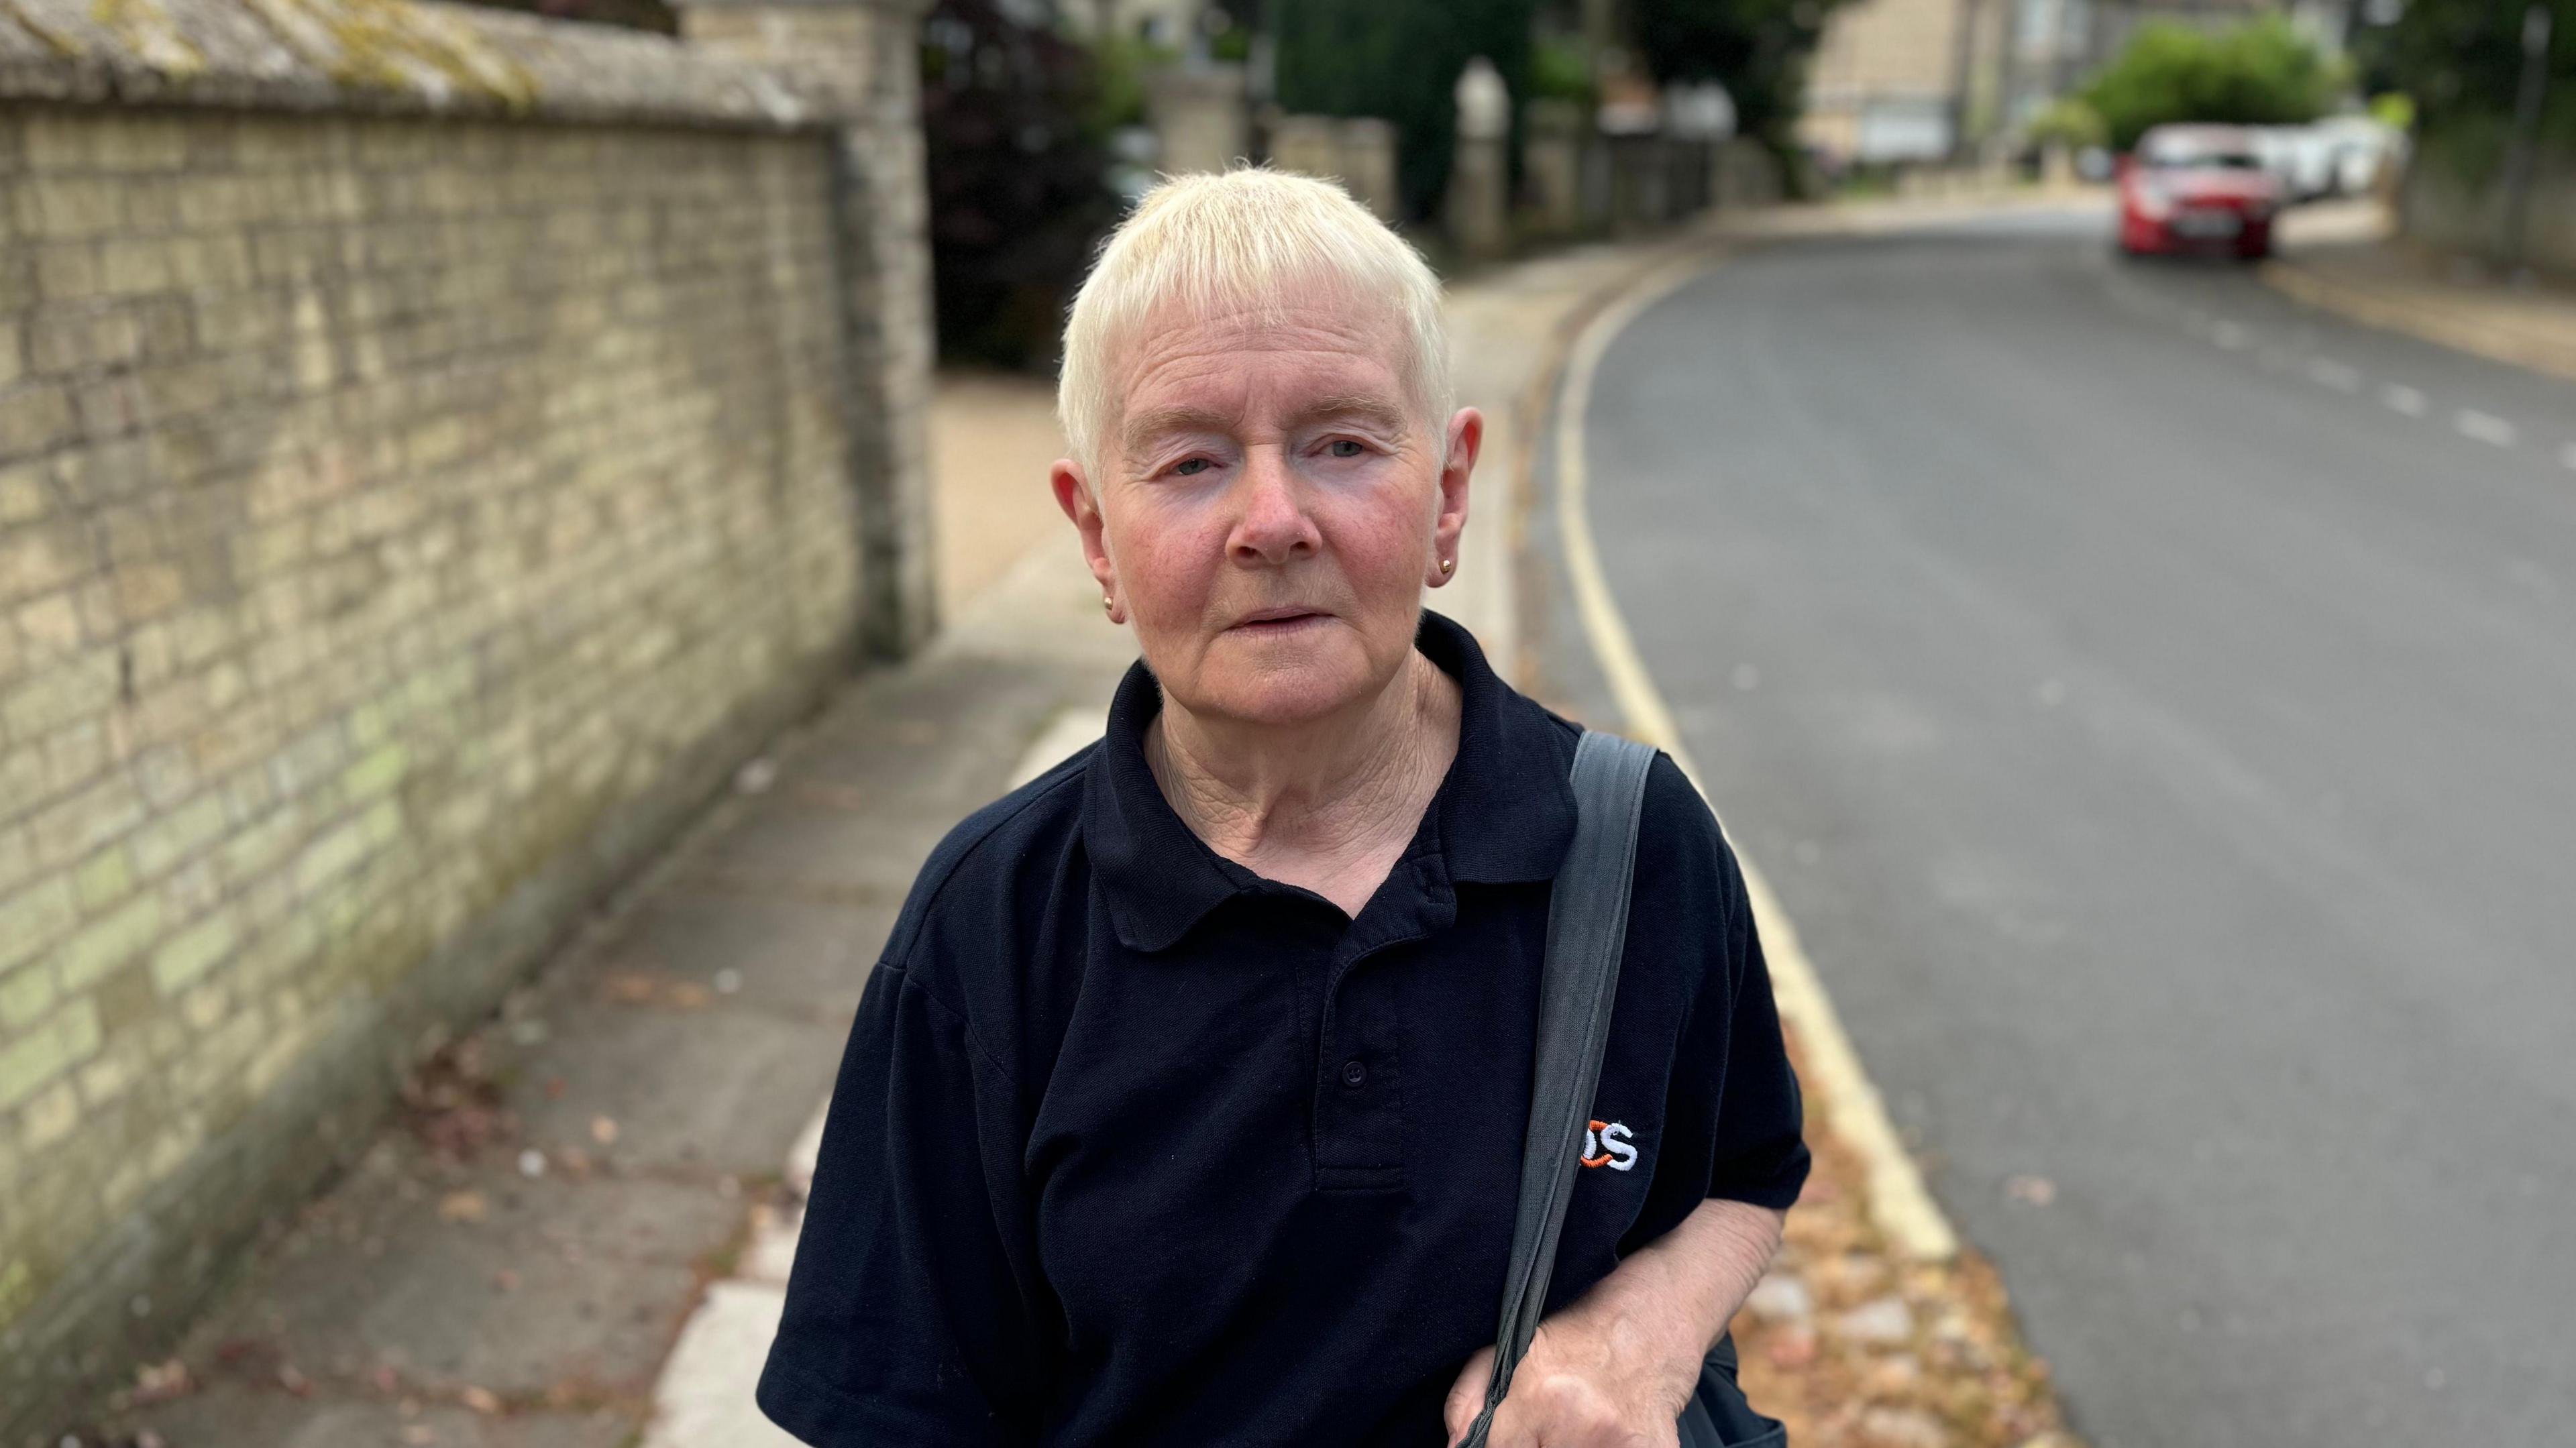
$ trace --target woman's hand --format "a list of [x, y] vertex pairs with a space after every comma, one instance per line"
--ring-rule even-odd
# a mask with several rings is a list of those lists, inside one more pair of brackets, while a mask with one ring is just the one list
[[[1489, 1448], [1677, 1448], [1679, 1415], [1695, 1391], [1704, 1356], [1758, 1279], [1779, 1244], [1783, 1216], [1777, 1211], [1732, 1201], [1710, 1199], [1670, 1232], [1630, 1255], [1582, 1297], [1540, 1323], [1490, 1427]], [[1444, 1415], [1451, 1444], [1458, 1443], [1482, 1409], [1496, 1354], [1490, 1346], [1470, 1357], [1446, 1400]]]
[[[1490, 1448], [1677, 1448], [1677, 1418], [1695, 1388], [1704, 1349], [1627, 1317], [1584, 1311], [1592, 1305], [1590, 1297], [1541, 1323], [1491, 1424]], [[1483, 1406], [1496, 1354], [1489, 1346], [1470, 1358], [1448, 1397], [1444, 1414], [1451, 1443], [1459, 1442]]]

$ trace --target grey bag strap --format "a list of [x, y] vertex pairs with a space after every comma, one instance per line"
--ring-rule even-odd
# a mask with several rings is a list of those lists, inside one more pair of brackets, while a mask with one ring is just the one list
[[1459, 1448], [1484, 1448], [1494, 1415], [1541, 1318], [1605, 1047], [1625, 937], [1640, 815], [1654, 748], [1597, 731], [1580, 736], [1570, 777], [1579, 813], [1571, 845], [1554, 882], [1543, 963], [1533, 1081], [1513, 1239], [1496, 1339], [1497, 1357], [1485, 1404]]

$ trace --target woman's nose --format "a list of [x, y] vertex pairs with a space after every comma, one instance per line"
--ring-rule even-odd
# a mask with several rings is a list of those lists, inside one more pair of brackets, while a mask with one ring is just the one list
[[1229, 540], [1229, 555], [1238, 563], [1275, 565], [1320, 550], [1320, 535], [1306, 509], [1302, 488], [1279, 448], [1262, 447], [1251, 450], [1237, 485], [1242, 495], [1242, 511]]

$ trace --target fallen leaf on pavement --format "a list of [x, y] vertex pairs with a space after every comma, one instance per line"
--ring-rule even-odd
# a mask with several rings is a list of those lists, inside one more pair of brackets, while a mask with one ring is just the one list
[[487, 1202], [480, 1191], [467, 1189], [450, 1192], [440, 1201], [439, 1214], [443, 1221], [472, 1223], [483, 1221], [487, 1213]]
[[489, 1416], [498, 1415], [502, 1410], [502, 1405], [496, 1395], [481, 1386], [467, 1386], [460, 1394], [460, 1401], [475, 1412]]
[[632, 971], [614, 973], [603, 978], [601, 985], [602, 993], [611, 999], [626, 1003], [640, 1004], [651, 1002], [658, 992], [658, 982], [652, 975]]
[[479, 1040], [470, 1037], [443, 1047], [421, 1060], [404, 1079], [399, 1092], [416, 1135], [435, 1153], [450, 1160], [470, 1160], [479, 1148], [509, 1135], [516, 1125], [510, 1113], [502, 1107], [500, 1086], [492, 1077]]
[[1773, 1365], [1785, 1369], [1793, 1369], [1806, 1366], [1815, 1360], [1818, 1350], [1817, 1336], [1812, 1329], [1800, 1327], [1785, 1330], [1772, 1337], [1767, 1344], [1767, 1353]]
[[619, 1130], [617, 1123], [612, 1119], [603, 1115], [594, 1117], [590, 1127], [591, 1136], [599, 1145], [612, 1145], [618, 1138]]
[[181, 1359], [173, 1358], [158, 1364], [148, 1364], [138, 1368], [136, 1385], [130, 1400], [138, 1404], [158, 1402], [182, 1396], [192, 1391], [195, 1386], [185, 1363]]

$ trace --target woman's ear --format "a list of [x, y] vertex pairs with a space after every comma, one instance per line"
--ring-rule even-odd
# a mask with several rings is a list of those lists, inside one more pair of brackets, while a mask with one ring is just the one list
[[1433, 554], [1426, 582], [1437, 587], [1453, 575], [1461, 537], [1467, 519], [1471, 474], [1480, 451], [1484, 418], [1476, 408], [1460, 408], [1447, 423], [1438, 484], [1437, 510], [1434, 523]]
[[1120, 621], [1115, 570], [1106, 548], [1103, 518], [1096, 497], [1080, 466], [1070, 459], [1058, 459], [1050, 470], [1050, 485], [1059, 506], [1077, 530], [1089, 568], [1102, 589], [1104, 604], [1112, 621]]

